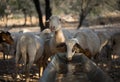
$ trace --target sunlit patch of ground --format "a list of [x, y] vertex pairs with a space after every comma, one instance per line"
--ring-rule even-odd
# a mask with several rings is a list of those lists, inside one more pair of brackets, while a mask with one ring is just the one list
[[[5, 59], [10, 59], [14, 57], [10, 55], [5, 55]], [[4, 56], [2, 52], [0, 52], [0, 59], [3, 59], [3, 55]]]
[[[1, 20], [0, 21], [0, 26], [5, 26], [6, 25], [10, 26], [15, 25], [24, 25], [25, 21], [25, 19], [23, 18], [16, 18], [18, 19], [14, 18], [10, 18], [6, 21], [5, 19]], [[26, 23], [27, 25], [38, 24], [38, 18], [33, 16], [31, 21], [29, 17], [27, 17]]]

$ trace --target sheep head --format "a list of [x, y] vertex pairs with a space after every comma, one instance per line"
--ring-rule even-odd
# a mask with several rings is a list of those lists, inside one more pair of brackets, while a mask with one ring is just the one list
[[5, 42], [9, 44], [13, 44], [14, 41], [12, 37], [10, 32], [7, 31], [7, 32], [2, 31], [0, 32], [1, 42]]
[[73, 38], [68, 40], [64, 43], [60, 43], [62, 44], [57, 45], [57, 48], [63, 48], [67, 53], [66, 57], [67, 57], [68, 60], [71, 60], [74, 54], [77, 53], [85, 53], [85, 49], [84, 51], [79, 44], [78, 40], [75, 38]]
[[46, 41], [52, 38], [53, 36], [50, 29], [46, 28], [48, 29], [44, 29], [41, 33], [41, 35], [40, 33], [41, 37], [44, 37], [42, 38]]
[[49, 26], [52, 32], [54, 32], [60, 29], [61, 27], [61, 19], [57, 16], [51, 16], [49, 20], [49, 25], [51, 26]]

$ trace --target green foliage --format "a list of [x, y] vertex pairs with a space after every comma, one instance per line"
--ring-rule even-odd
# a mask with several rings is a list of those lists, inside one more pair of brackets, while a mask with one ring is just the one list
[[116, 7], [119, 5], [117, 5], [119, 0], [52, 0], [52, 3], [53, 13], [57, 14], [55, 13], [60, 14], [61, 13], [68, 14], [72, 14], [77, 15], [81, 12], [81, 8], [82, 9], [88, 10], [86, 9], [90, 10], [88, 9], [91, 8], [93, 9], [88, 13], [95, 15], [102, 13], [100, 12], [105, 12], [106, 10], [111, 11], [115, 10], [119, 7]]
[[[32, 0], [0, 0], [0, 15], [1, 17], [6, 14], [7, 14], [9, 10], [9, 14], [10, 13], [16, 14], [17, 12], [17, 14], [25, 12], [25, 13], [29, 15], [30, 14], [37, 14], [35, 12], [35, 8], [33, 3]], [[6, 11], [7, 11], [7, 12], [6, 13]]]
[[[68, 14], [79, 15], [80, 12], [81, 14], [81, 9], [88, 10], [90, 9], [88, 8], [92, 8], [93, 9], [89, 12], [87, 12], [91, 15], [97, 15], [101, 13], [102, 12], [106, 12], [107, 9], [109, 11], [120, 10], [120, 0], [50, 0], [51, 2], [52, 10], [53, 14]], [[17, 14], [25, 12], [27, 14], [36, 14], [35, 8], [33, 3], [32, 0], [0, 0], [0, 16], [2, 16], [8, 13], [8, 11], [10, 11], [9, 13], [19, 13]], [[41, 9], [43, 12], [44, 14], [45, 12], [45, 2], [44, 0], [40, 0], [41, 8]], [[6, 11], [7, 9], [7, 13]]]
[[4, 0], [0, 0], [0, 17], [2, 17], [5, 13], [5, 9], [7, 8], [6, 1]]

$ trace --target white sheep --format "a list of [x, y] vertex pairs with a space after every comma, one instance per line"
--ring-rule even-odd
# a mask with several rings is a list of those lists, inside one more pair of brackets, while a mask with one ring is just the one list
[[[51, 16], [49, 22], [51, 31], [54, 33], [53, 36], [53, 37], [50, 41], [50, 47], [51, 51], [55, 54], [57, 52], [66, 51], [67, 48], [67, 52], [70, 54], [66, 54], [68, 55], [66, 56], [71, 58], [73, 56], [71, 55], [75, 53], [74, 52], [72, 53], [71, 47], [75, 46], [73, 44], [72, 46], [68, 44], [70, 43], [67, 42], [72, 39], [74, 34], [71, 33], [67, 30], [63, 31], [65, 30], [62, 30], [61, 19], [57, 16]], [[98, 51], [100, 46], [100, 41], [96, 33], [92, 32], [94, 31], [88, 28], [80, 28], [79, 32], [76, 33], [74, 37], [75, 38], [77, 39], [82, 50], [84, 50], [84, 53], [88, 54], [89, 57], [91, 57], [96, 54], [97, 54]], [[65, 42], [66, 44], [64, 45], [67, 45], [67, 47], [62, 47]], [[76, 44], [76, 42], [74, 42], [72, 43]], [[92, 56], [89, 55], [93, 54], [92, 55]], [[74, 41], [73, 39], [72, 41]], [[68, 46], [69, 45], [69, 48]], [[61, 49], [62, 48], [64, 49]]]
[[66, 42], [59, 45], [60, 46], [64, 46], [65, 50], [67, 47], [67, 55], [66, 55], [69, 61], [70, 59], [71, 61], [73, 54], [77, 52], [78, 53], [84, 53], [87, 57], [92, 58], [98, 53], [100, 46], [100, 42], [99, 38], [96, 33], [92, 30], [88, 28], [83, 29], [85, 28], [80, 28], [79, 32], [75, 34], [73, 38], [68, 40], [66, 40]]
[[44, 58], [44, 61], [43, 59], [44, 62], [43, 61], [44, 64], [44, 65], [48, 63], [48, 58], [54, 55], [56, 55], [54, 54], [60, 52], [64, 52], [67, 51], [63, 48], [58, 46], [60, 44], [66, 41], [66, 40], [71, 38], [72, 37], [70, 32], [66, 30], [63, 30], [61, 24], [61, 19], [57, 16], [51, 16], [49, 20], [50, 28], [52, 32], [51, 33], [52, 37], [45, 42]]
[[17, 43], [18, 39], [23, 33], [24, 32], [21, 31], [17, 32], [12, 32], [11, 35], [13, 37], [14, 43], [13, 44], [9, 46], [9, 52], [11, 55], [15, 55]]
[[111, 32], [106, 30], [104, 31], [95, 31], [95, 32], [98, 36], [99, 37], [101, 46], [104, 45], [104, 44], [106, 41], [107, 40], [115, 33], [113, 32]]
[[80, 45], [82, 49], [87, 50], [91, 53], [89, 54], [93, 54], [91, 55], [94, 56], [97, 54], [100, 47], [100, 40], [96, 33], [92, 30], [89, 28], [82, 29], [82, 27], [80, 30], [74, 37], [78, 39], [79, 43], [79, 45]]
[[64, 50], [59, 50], [61, 49], [57, 48], [57, 44], [58, 45], [65, 42], [66, 40], [72, 38], [72, 34], [67, 30], [64, 30], [62, 29], [61, 20], [58, 16], [53, 16], [55, 15], [51, 16], [49, 20], [49, 25], [51, 26], [49, 26], [53, 34], [53, 38], [51, 38], [50, 42], [49, 46], [50, 44], [50, 48], [52, 52], [52, 53], [56, 54], [55, 53], [63, 51]]
[[24, 33], [22, 34], [17, 42], [16, 55], [16, 59], [15, 57], [16, 61], [16, 66], [21, 58], [22, 59], [24, 63], [25, 69], [26, 81], [29, 82], [29, 73], [30, 69], [33, 64], [34, 63], [35, 63], [39, 66], [41, 65], [43, 54], [44, 49], [44, 45], [46, 38], [49, 38], [47, 37], [46, 37], [46, 33], [44, 30], [41, 34], [40, 32], [40, 36], [35, 35], [32, 33]]

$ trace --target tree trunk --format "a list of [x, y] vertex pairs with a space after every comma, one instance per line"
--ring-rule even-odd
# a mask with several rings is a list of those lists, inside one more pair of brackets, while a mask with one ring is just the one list
[[50, 5], [50, 0], [45, 0], [46, 9], [45, 7], [46, 13], [46, 20], [45, 25], [47, 29], [49, 26], [49, 22], [46, 21], [49, 20], [50, 16], [52, 15], [51, 10], [52, 12]]
[[39, 26], [41, 27], [41, 31], [45, 29], [45, 27], [43, 23], [42, 16], [41, 8], [40, 5], [40, 1], [38, 0], [33, 0], [33, 2], [35, 6], [36, 10], [38, 14], [39, 20]]
[[30, 12], [29, 16], [30, 20], [30, 24], [33, 25], [32, 20], [32, 16]]
[[79, 17], [79, 24], [77, 28], [78, 29], [81, 27], [84, 20], [87, 16], [92, 10], [93, 7], [92, 7], [85, 9], [81, 9], [81, 11]]
[[77, 28], [78, 29], [81, 27], [84, 20], [86, 16], [83, 10], [82, 9], [79, 15], [79, 24]]
[[24, 17], [24, 24], [22, 25], [26, 25], [27, 21], [27, 14], [26, 9], [22, 9], [22, 10]]

